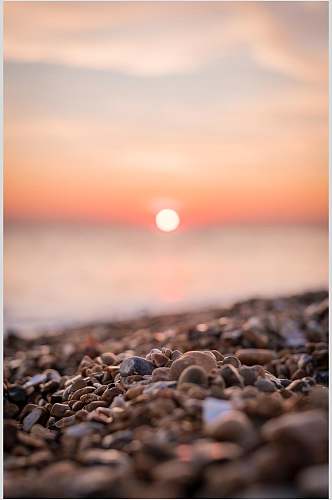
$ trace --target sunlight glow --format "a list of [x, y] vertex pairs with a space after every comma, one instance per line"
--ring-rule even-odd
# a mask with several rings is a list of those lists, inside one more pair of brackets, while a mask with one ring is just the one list
[[170, 232], [176, 230], [180, 223], [180, 218], [178, 214], [175, 210], [171, 209], [161, 209], [156, 215], [155, 222], [158, 229], [165, 232]]

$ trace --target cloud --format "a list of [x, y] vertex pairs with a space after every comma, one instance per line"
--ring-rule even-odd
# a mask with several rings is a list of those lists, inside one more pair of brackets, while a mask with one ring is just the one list
[[[274, 3], [205, 3], [118, 3], [22, 3], [5, 4], [5, 51], [5, 61], [38, 62], [83, 67], [99, 70], [107, 70], [140, 77], [157, 77], [168, 75], [193, 73], [210, 64], [217, 62], [231, 52], [246, 52], [255, 64], [269, 71], [306, 81], [319, 81], [324, 78], [327, 66], [327, 6], [321, 3], [319, 8], [308, 8], [301, 2], [284, 2], [277, 8]], [[305, 43], [308, 36], [315, 42], [310, 44]]]

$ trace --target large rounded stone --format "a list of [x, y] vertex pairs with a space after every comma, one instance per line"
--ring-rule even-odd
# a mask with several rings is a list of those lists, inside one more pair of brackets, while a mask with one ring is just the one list
[[208, 373], [217, 368], [217, 364], [215, 356], [212, 353], [204, 351], [188, 351], [180, 357], [174, 361], [171, 366], [171, 377], [173, 380], [178, 379], [182, 372], [189, 366], [196, 365], [201, 367]]

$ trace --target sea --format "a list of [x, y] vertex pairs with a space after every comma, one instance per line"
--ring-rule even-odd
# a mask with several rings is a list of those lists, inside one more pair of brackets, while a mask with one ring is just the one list
[[232, 302], [253, 297], [279, 296], [324, 288], [328, 286], [328, 231], [325, 225], [269, 225], [217, 226], [163, 233], [150, 229], [114, 225], [68, 224], [6, 223], [4, 233], [4, 331], [15, 330], [25, 334], [91, 323], [125, 319], [142, 315], [188, 311], [228, 305]]

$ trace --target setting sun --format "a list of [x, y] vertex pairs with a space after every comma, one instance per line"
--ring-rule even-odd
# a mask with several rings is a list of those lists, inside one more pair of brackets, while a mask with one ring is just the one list
[[170, 232], [176, 230], [180, 223], [180, 218], [178, 214], [175, 210], [171, 209], [161, 209], [156, 215], [155, 221], [158, 229], [165, 232]]

